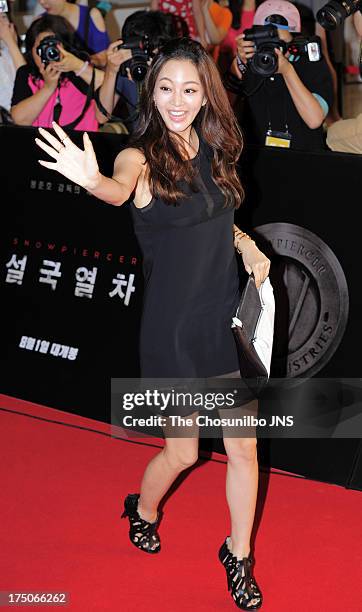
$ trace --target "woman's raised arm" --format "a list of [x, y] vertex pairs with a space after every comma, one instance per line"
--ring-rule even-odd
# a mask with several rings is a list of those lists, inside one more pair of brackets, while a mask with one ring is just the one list
[[35, 140], [38, 146], [42, 149], [56, 161], [50, 162], [39, 160], [40, 164], [61, 174], [84, 188], [96, 197], [110, 204], [118, 206], [127, 201], [137, 185], [137, 181], [143, 167], [142, 163], [143, 157], [140, 151], [133, 149], [124, 149], [115, 159], [113, 178], [108, 178], [100, 173], [94, 149], [87, 133], [83, 134], [84, 151], [77, 147], [59, 125], [53, 122], [53, 127], [58, 137], [57, 138], [44, 129], [39, 127], [39, 131], [47, 143], [37, 137]]

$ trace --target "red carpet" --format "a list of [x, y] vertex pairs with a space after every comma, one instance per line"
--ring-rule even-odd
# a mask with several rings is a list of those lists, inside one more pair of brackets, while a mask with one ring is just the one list
[[[178, 612], [234, 611], [238, 609], [227, 592], [225, 572], [217, 558], [217, 551], [229, 529], [224, 487], [225, 475], [225, 457], [217, 454], [191, 472], [164, 505], [164, 516], [159, 530], [162, 542], [162, 553], [153, 556], [140, 552], [128, 541], [128, 520], [120, 520], [121, 503], [127, 492], [137, 492], [145, 464], [158, 450], [138, 441], [124, 441], [76, 427], [88, 427], [107, 433], [109, 426], [91, 420], [0, 396], [0, 412], [1, 434], [1, 544], [0, 591], [31, 592], [70, 592], [70, 603], [65, 609], [73, 611]], [[280, 473], [260, 473], [260, 517], [255, 550], [255, 575], [264, 595], [263, 612], [360, 612], [362, 608], [361, 585], [362, 548], [361, 535], [361, 493]], [[49, 606], [30, 606], [29, 610], [48, 610]], [[68, 425], [47, 422], [43, 419], [65, 421]], [[39, 418], [18, 414], [14, 411], [35, 415]]]

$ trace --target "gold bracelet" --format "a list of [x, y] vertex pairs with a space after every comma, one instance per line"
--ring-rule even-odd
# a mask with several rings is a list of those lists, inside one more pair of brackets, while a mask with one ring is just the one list
[[[245, 238], [251, 241], [255, 244], [255, 242], [249, 235], [244, 232], [241, 232], [240, 230], [241, 236], [240, 239], [241, 239]], [[241, 255], [242, 253], [239, 248], [237, 243], [235, 247], [237, 252], [237, 253]], [[239, 236], [240, 234], [238, 233], [236, 233], [236, 236]]]
[[237, 229], [233, 231], [233, 234], [234, 238], [240, 235], [243, 237], [244, 236], [248, 236], [247, 234], [238, 228]]
[[238, 228], [235, 230], [233, 230], [233, 233], [234, 237], [239, 234], [241, 233], [243, 234], [244, 232]]

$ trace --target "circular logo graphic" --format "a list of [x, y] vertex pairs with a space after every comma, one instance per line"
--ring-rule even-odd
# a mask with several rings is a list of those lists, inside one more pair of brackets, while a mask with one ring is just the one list
[[271, 273], [276, 305], [273, 355], [271, 376], [276, 377], [292, 377], [312, 376], [322, 369], [331, 358], [341, 341], [347, 324], [349, 305], [348, 288], [344, 273], [336, 257], [329, 247], [317, 236], [303, 227], [286, 223], [271, 223], [254, 228], [272, 247], [273, 264]]

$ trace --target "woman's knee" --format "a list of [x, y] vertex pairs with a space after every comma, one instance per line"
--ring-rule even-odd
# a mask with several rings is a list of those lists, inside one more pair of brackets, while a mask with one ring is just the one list
[[172, 441], [169, 438], [166, 442], [164, 450], [167, 460], [172, 467], [181, 471], [195, 464], [198, 458], [198, 441], [192, 439], [192, 443], [180, 443], [180, 440]]
[[257, 458], [257, 438], [229, 438], [224, 440], [224, 444], [227, 455], [229, 461], [236, 462], [254, 462]]

